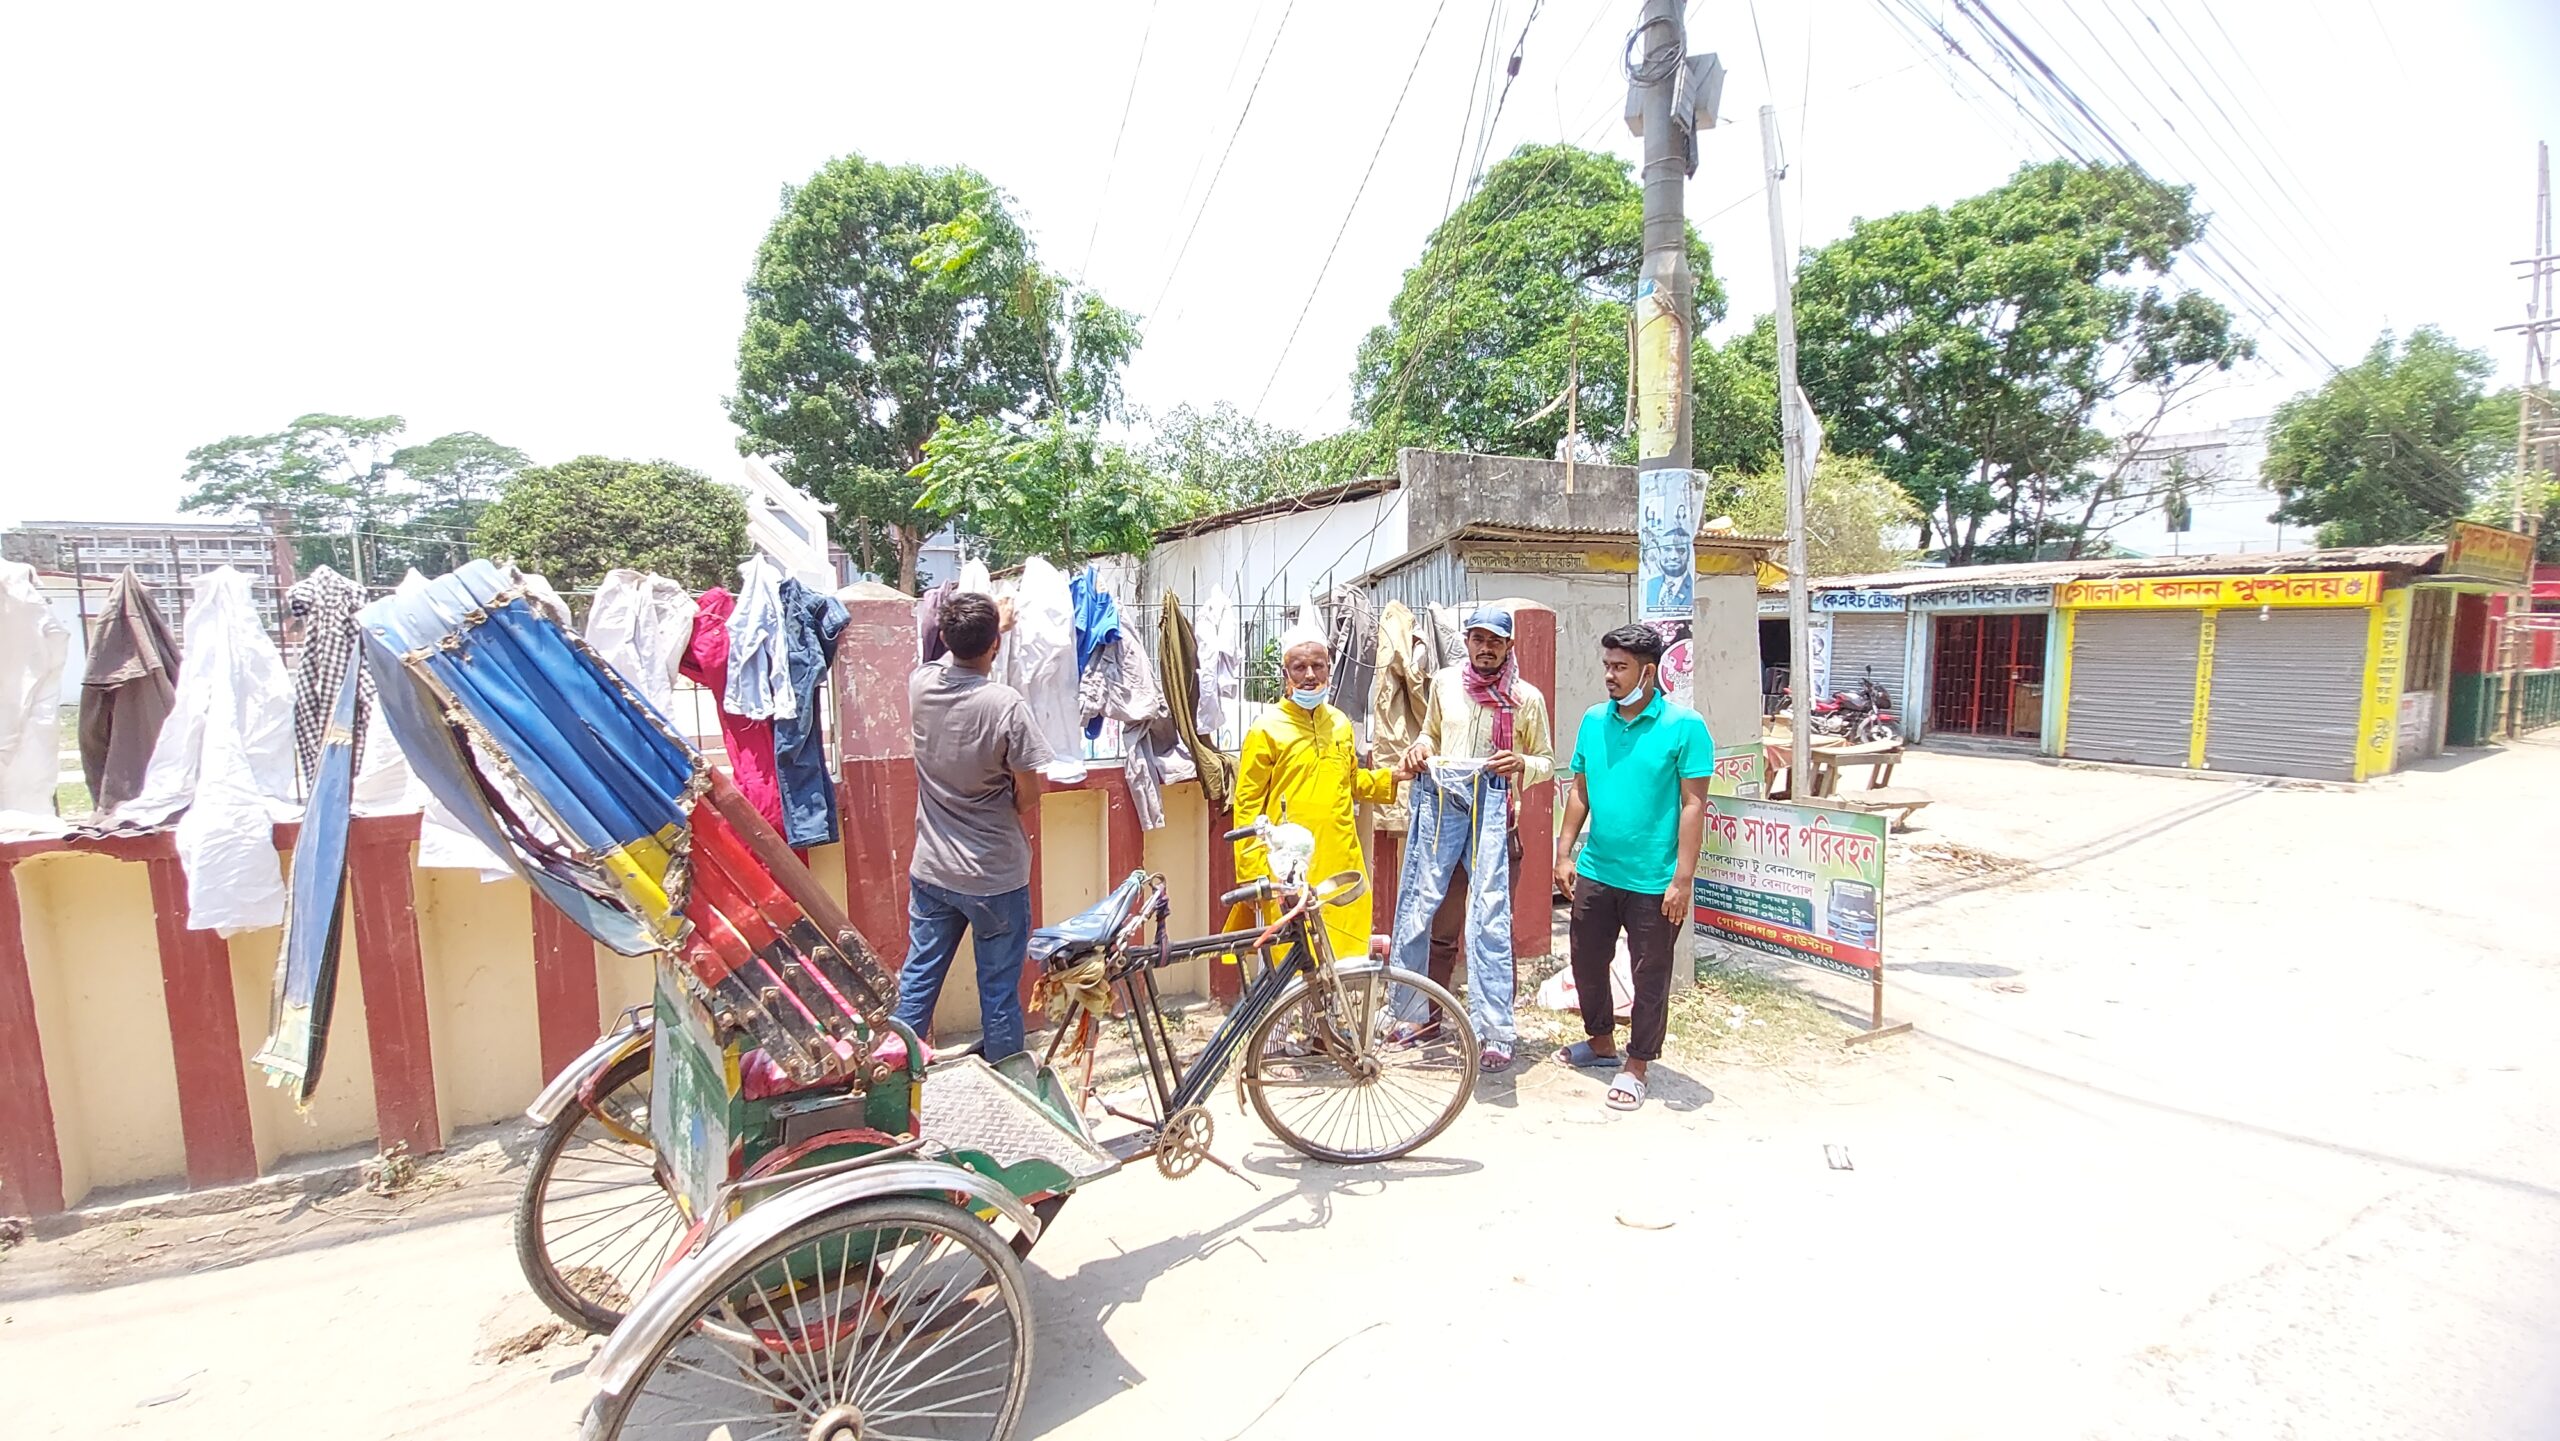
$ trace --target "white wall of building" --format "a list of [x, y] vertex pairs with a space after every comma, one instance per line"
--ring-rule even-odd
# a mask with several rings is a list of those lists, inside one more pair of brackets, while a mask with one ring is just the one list
[[[2309, 528], [2282, 526], [2269, 519], [2279, 499], [2259, 478], [2267, 452], [2268, 418], [2256, 416], [2211, 429], [2154, 435], [2124, 472], [2125, 502], [2101, 510], [2096, 520], [2114, 545], [2143, 556], [2265, 552], [2308, 546], [2314, 539]], [[2189, 483], [2189, 523], [2184, 531], [2172, 531], [2158, 491], [2175, 467], [2182, 467]]]
[[1168, 586], [1195, 605], [1221, 585], [1236, 603], [1251, 606], [1294, 604], [1403, 555], [1408, 550], [1405, 493], [1400, 489], [1306, 511], [1265, 517], [1201, 534], [1159, 543], [1144, 560], [1144, 595], [1152, 601]]

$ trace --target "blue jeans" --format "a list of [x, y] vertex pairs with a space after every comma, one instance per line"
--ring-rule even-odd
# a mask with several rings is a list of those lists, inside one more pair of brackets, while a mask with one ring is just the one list
[[1465, 928], [1469, 1017], [1480, 1044], [1510, 1048], [1514, 1043], [1514, 974], [1507, 838], [1508, 781], [1485, 772], [1446, 786], [1427, 768], [1412, 782], [1410, 827], [1407, 833], [1393, 928], [1393, 962], [1398, 967], [1425, 974], [1432, 923], [1459, 865], [1465, 865], [1470, 880]]
[[981, 1054], [991, 1062], [1025, 1050], [1025, 1020], [1019, 990], [1031, 925], [1029, 887], [981, 897], [947, 890], [910, 875], [910, 953], [900, 976], [896, 1018], [921, 1037], [926, 1034], [965, 929], [974, 936], [982, 1030]]

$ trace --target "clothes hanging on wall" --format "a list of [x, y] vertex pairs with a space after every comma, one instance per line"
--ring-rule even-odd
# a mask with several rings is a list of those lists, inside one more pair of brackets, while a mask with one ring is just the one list
[[1158, 641], [1158, 674], [1176, 744], [1189, 758], [1213, 813], [1224, 814], [1227, 808], [1233, 776], [1228, 761], [1205, 732], [1201, 717], [1201, 664], [1197, 639], [1177, 593], [1168, 588], [1162, 598]]
[[627, 568], [616, 568], [603, 577], [592, 600], [585, 632], [587, 644], [664, 718], [672, 714], [674, 682], [681, 659], [691, 643], [696, 604], [679, 583], [669, 578]]
[[786, 575], [780, 566], [759, 552], [741, 565], [741, 584], [727, 628], [727, 680], [722, 695], [723, 709], [751, 719], [778, 719], [796, 715], [796, 699], [790, 686], [788, 650], [783, 637], [783, 617], [780, 587]]
[[1197, 729], [1213, 741], [1230, 723], [1242, 725], [1242, 651], [1241, 616], [1222, 586], [1214, 586], [1200, 613], [1195, 634], [1197, 709]]
[[1085, 775], [1084, 738], [1078, 706], [1072, 597], [1069, 580], [1043, 557], [1035, 556], [1026, 561], [1014, 597], [1014, 626], [1005, 638], [1000, 659], [1002, 678], [1025, 698], [1035, 722], [1056, 757], [1043, 772], [1063, 785], [1080, 782]]
[[930, 590], [916, 602], [916, 612], [919, 646], [919, 664], [930, 664], [947, 654], [948, 648], [940, 634], [940, 609], [957, 590], [957, 579], [945, 581]]
[[259, 615], [247, 575], [226, 565], [195, 580], [182, 627], [187, 662], [139, 793], [104, 820], [115, 829], [150, 829], [178, 816], [173, 842], [187, 878], [189, 926], [228, 935], [282, 923], [286, 894], [272, 826], [297, 814], [293, 725], [293, 685]]
[[61, 833], [55, 810], [55, 792], [59, 768], [61, 684], [72, 632], [71, 624], [56, 615], [38, 583], [32, 565], [0, 561], [0, 836]]
[[[779, 830], [783, 822], [771, 720], [737, 715], [724, 704], [719, 708], [722, 743], [732, 780], [757, 811]], [[730, 675], [729, 638], [735, 599], [725, 588], [713, 588], [699, 596], [692, 638], [679, 667], [680, 674], [700, 684], [715, 696], [725, 696]]]
[[149, 588], [128, 568], [114, 583], [92, 631], [77, 722], [83, 773], [97, 814], [104, 817], [139, 793], [160, 733], [170, 713], [180, 672], [180, 651]]
[[781, 581], [779, 592], [794, 714], [772, 721], [777, 780], [784, 814], [783, 835], [795, 849], [831, 844], [841, 838], [836, 789], [826, 766], [822, 692], [850, 614], [831, 594], [811, 591], [794, 578]]
[[1378, 624], [1377, 612], [1367, 590], [1341, 585], [1326, 599], [1324, 611], [1333, 676], [1333, 693], [1338, 707], [1350, 717], [1363, 744], [1368, 742], [1370, 729], [1368, 703], [1374, 682]]
[[307, 792], [321, 756], [325, 731], [340, 688], [352, 674], [359, 689], [355, 699], [354, 764], [361, 772], [373, 697], [371, 677], [357, 661], [360, 634], [355, 616], [366, 600], [362, 587], [324, 564], [289, 588], [285, 598], [287, 613], [299, 623], [300, 647], [293, 673], [293, 723], [298, 778]]
[[1076, 663], [1079, 678], [1089, 670], [1097, 653], [1121, 633], [1122, 623], [1116, 600], [1101, 584], [1096, 567], [1088, 564], [1070, 582], [1070, 595], [1075, 633]]
[[[1431, 669], [1425, 663], [1421, 621], [1400, 601], [1390, 600], [1379, 614], [1375, 678], [1367, 707], [1371, 717], [1373, 754], [1379, 763], [1392, 765], [1420, 732], [1430, 697]], [[1407, 783], [1400, 783], [1396, 800], [1379, 806], [1375, 823], [1383, 830], [1399, 833], [1407, 828], [1409, 797]]]

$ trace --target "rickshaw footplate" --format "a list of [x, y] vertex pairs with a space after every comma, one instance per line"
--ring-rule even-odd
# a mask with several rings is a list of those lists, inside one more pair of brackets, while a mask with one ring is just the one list
[[930, 1150], [980, 1152], [1005, 1169], [1033, 1161], [1047, 1162], [1080, 1184], [1116, 1170], [1120, 1162], [1092, 1142], [1079, 1119], [1063, 1119], [983, 1058], [972, 1055], [936, 1063], [926, 1071], [919, 1129]]

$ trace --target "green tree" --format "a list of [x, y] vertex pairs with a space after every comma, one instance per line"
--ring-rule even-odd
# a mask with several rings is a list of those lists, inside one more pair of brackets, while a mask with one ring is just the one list
[[[1915, 555], [1898, 542], [1923, 521], [1920, 509], [1899, 484], [1871, 459], [1826, 451], [1819, 459], [1807, 498], [1807, 562], [1813, 577], [1872, 574], [1899, 568]], [[1777, 536], [1786, 532], [1787, 494], [1782, 462], [1741, 476], [1727, 511], [1742, 532]]]
[[1328, 453], [1321, 442], [1311, 445], [1295, 432], [1255, 420], [1229, 402], [1219, 401], [1205, 411], [1181, 404], [1156, 422], [1152, 439], [1143, 451], [1146, 463], [1163, 476], [1219, 508], [1230, 508], [1303, 491], [1325, 482]]
[[[1633, 460], [1628, 413], [1628, 327], [1642, 256], [1642, 197], [1626, 161], [1562, 144], [1524, 146], [1489, 170], [1480, 188], [1435, 231], [1389, 307], [1389, 321], [1371, 331], [1360, 346], [1353, 378], [1354, 412], [1380, 462], [1402, 445], [1542, 456], [1554, 453], [1567, 428], [1567, 406], [1550, 406], [1578, 375], [1575, 404], [1582, 433], [1617, 458]], [[1699, 333], [1724, 315], [1725, 297], [1706, 244], [1689, 234]], [[1708, 407], [1701, 404], [1699, 434], [1705, 443]], [[1696, 347], [1703, 358], [1716, 350], [1701, 338]]]
[[398, 416], [364, 417], [318, 413], [300, 416], [278, 433], [231, 436], [189, 451], [183, 511], [246, 515], [279, 506], [290, 515], [299, 566], [306, 569], [325, 564], [372, 579], [393, 577], [410, 564], [436, 573], [467, 559], [466, 540], [481, 508], [504, 481], [527, 463], [525, 454], [477, 432], [454, 432], [411, 447], [396, 445], [406, 423]]
[[1005, 563], [1039, 552], [1064, 565], [1098, 553], [1144, 553], [1155, 529], [1206, 507], [1207, 493], [1158, 474], [1130, 448], [1102, 438], [1100, 427], [1124, 417], [1119, 372], [1139, 342], [1136, 318], [1032, 265], [1011, 282], [1015, 307], [1028, 321], [1040, 356], [1041, 390], [1024, 415], [942, 420], [911, 475], [924, 484], [917, 503], [925, 511], [956, 520]]
[[563, 463], [516, 472], [480, 517], [476, 541], [483, 554], [542, 574], [562, 591], [591, 589], [610, 569], [632, 567], [670, 577], [693, 591], [730, 582], [748, 552], [746, 504], [739, 492], [689, 468], [663, 461], [644, 462], [585, 455]]
[[2291, 524], [2316, 525], [2323, 545], [2389, 544], [2438, 538], [2449, 520], [2465, 515], [2484, 484], [2512, 467], [2517, 401], [2512, 392], [2486, 397], [2482, 388], [2494, 369], [2486, 354], [2459, 346], [2434, 327], [2421, 327], [2400, 343], [2386, 331], [2360, 362], [2277, 407], [2261, 475], [2282, 499], [2272, 518]]
[[[2058, 162], [2025, 166], [2001, 188], [1957, 202], [1855, 223], [1850, 235], [1805, 259], [1795, 288], [1802, 383], [1838, 450], [1871, 455], [1923, 507], [1922, 546], [1940, 546], [1954, 564], [2000, 555], [2033, 555], [2052, 542], [2077, 551], [2106, 480], [2090, 468], [2103, 455], [2129, 453], [2203, 379], [2254, 353], [2222, 305], [2194, 293], [2171, 296], [2161, 282], [2176, 259], [2204, 230], [2188, 189], [2163, 185], [2131, 169]], [[2100, 417], [2136, 416], [2131, 433], [2107, 435]]]
[[1694, 357], [1695, 416], [1692, 463], [1713, 477], [1711, 484], [1722, 490], [1733, 479], [1782, 464], [1782, 436], [1778, 405], [1777, 361], [1774, 317], [1764, 315], [1748, 330], [1735, 334], [1722, 346], [1702, 342]]
[[1028, 414], [1058, 378], [1048, 374], [1041, 322], [1050, 299], [1032, 262], [1030, 242], [990, 181], [968, 169], [894, 166], [845, 155], [784, 193], [782, 210], [760, 246], [748, 285], [748, 317], [739, 345], [737, 390], [727, 404], [744, 452], [773, 456], [782, 477], [835, 505], [837, 538], [870, 569], [877, 549], [893, 552], [900, 588], [914, 589], [916, 554], [941, 518], [918, 504], [922, 483], [913, 474], [938, 426]]

